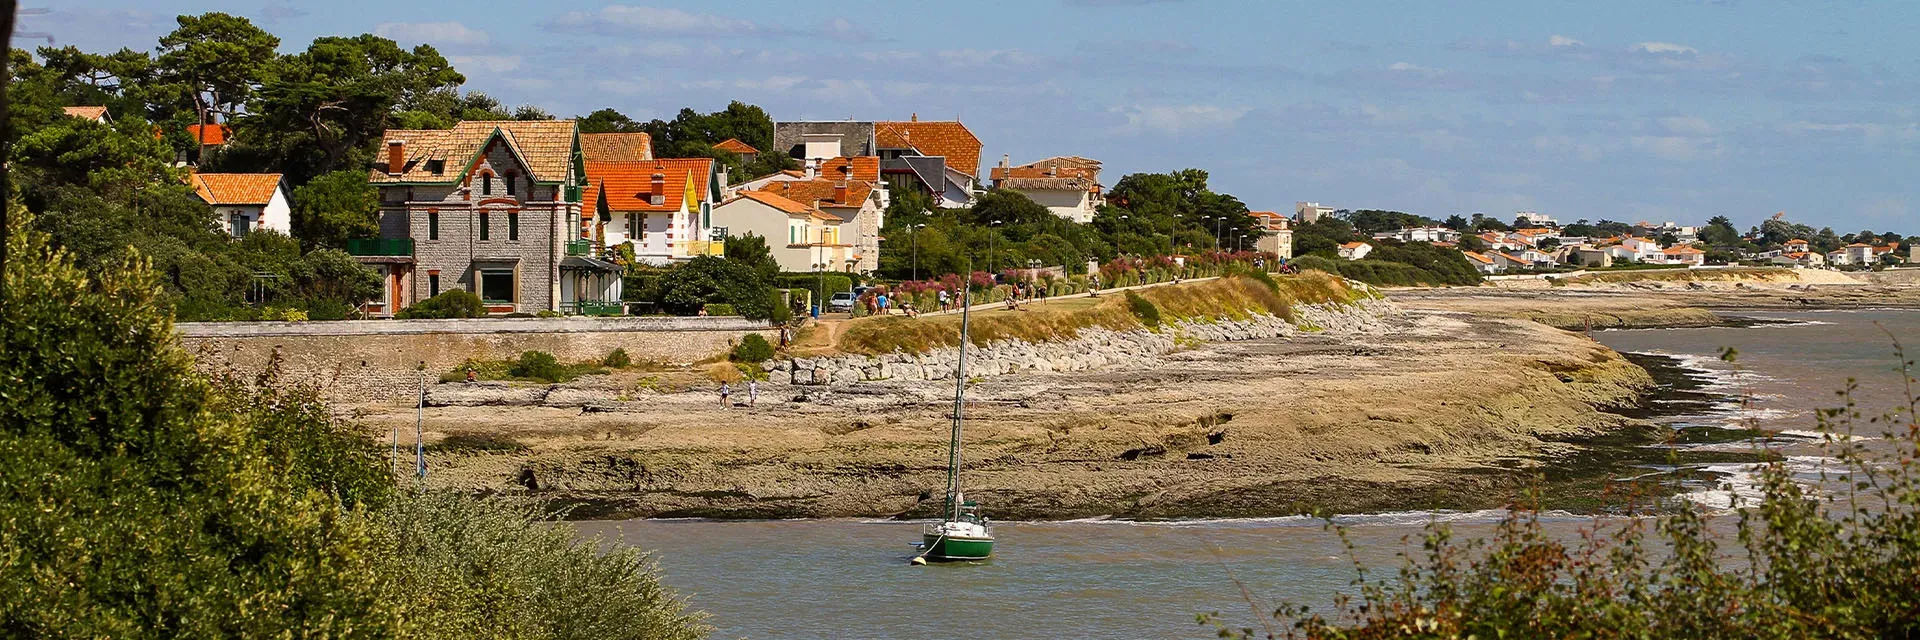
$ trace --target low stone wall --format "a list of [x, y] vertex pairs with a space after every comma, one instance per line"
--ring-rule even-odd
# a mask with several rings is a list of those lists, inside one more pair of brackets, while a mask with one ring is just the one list
[[659, 316], [633, 317], [488, 318], [397, 320], [360, 320], [313, 322], [216, 322], [176, 323], [176, 331], [186, 338], [233, 337], [412, 335], [435, 334], [500, 334], [519, 333], [542, 334], [571, 333], [687, 331], [752, 331], [766, 329], [768, 322], [736, 317]]
[[[1183, 341], [1221, 342], [1293, 336], [1308, 331], [1337, 331], [1345, 335], [1362, 334], [1383, 330], [1381, 318], [1396, 311], [1391, 302], [1369, 299], [1353, 305], [1306, 305], [1295, 308], [1296, 322], [1262, 315], [1246, 321], [1180, 322], [1155, 330], [1114, 331], [1100, 328], [1082, 329], [1075, 340], [1037, 344], [1020, 341], [1003, 341], [969, 349], [967, 376], [984, 377], [1035, 371], [1079, 371], [1132, 364], [1144, 364], [1180, 348]], [[898, 353], [874, 356], [850, 355], [775, 361], [769, 365], [771, 382], [801, 385], [845, 385], [865, 381], [890, 380], [922, 381], [954, 378], [959, 349], [939, 349], [923, 354]]]
[[[435, 321], [462, 331], [419, 332], [408, 329], [391, 332], [345, 332], [330, 326], [348, 323], [221, 323], [217, 331], [205, 324], [182, 329], [182, 341], [204, 371], [230, 370], [246, 375], [264, 370], [277, 351], [282, 369], [291, 381], [317, 383], [330, 399], [352, 402], [411, 401], [417, 391], [418, 367], [423, 361], [429, 384], [467, 359], [494, 360], [510, 359], [528, 350], [547, 351], [563, 362], [598, 361], [617, 348], [624, 349], [635, 362], [651, 361], [680, 366], [723, 353], [749, 333], [759, 333], [771, 341], [777, 339], [776, 331], [762, 323], [723, 318], [660, 319], [654, 318], [616, 318], [608, 319], [535, 319]], [[632, 321], [695, 320], [676, 329], [670, 324]], [[302, 334], [272, 333], [288, 329], [257, 325], [291, 325]], [[545, 325], [547, 331], [531, 330]]]

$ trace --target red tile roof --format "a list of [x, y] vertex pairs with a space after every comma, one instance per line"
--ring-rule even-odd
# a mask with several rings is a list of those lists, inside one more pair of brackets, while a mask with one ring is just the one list
[[[803, 204], [816, 204], [823, 210], [831, 208], [857, 208], [863, 206], [870, 197], [874, 187], [873, 183], [857, 180], [846, 181], [848, 189], [845, 202], [835, 199], [837, 180], [814, 179], [814, 180], [783, 181], [768, 183], [763, 190]], [[843, 220], [852, 218], [852, 212], [839, 213], [828, 211]]]
[[1471, 260], [1485, 264], [1491, 264], [1494, 262], [1492, 258], [1476, 252], [1470, 251], [1463, 251], [1462, 253]]
[[715, 149], [745, 155], [754, 154], [758, 154], [759, 150], [735, 138], [730, 138], [712, 146]]
[[740, 192], [739, 197], [747, 198], [767, 205], [783, 212], [791, 214], [808, 214], [812, 217], [823, 219], [834, 219], [833, 217], [807, 205], [768, 191], [750, 190]]
[[875, 135], [877, 147], [884, 149], [913, 149], [924, 155], [945, 157], [947, 166], [970, 176], [980, 177], [980, 158], [982, 142], [959, 121], [912, 121], [875, 122]]
[[215, 146], [224, 144], [230, 135], [230, 129], [226, 125], [217, 123], [206, 125], [202, 136], [203, 125], [196, 124], [187, 126], [186, 131], [190, 137], [200, 140], [200, 145]]
[[1096, 160], [1075, 156], [1049, 158], [1023, 165], [1008, 167], [994, 167], [991, 171], [991, 178], [996, 184], [1011, 179], [1058, 179], [1077, 178], [1088, 184], [1086, 188], [1097, 193], [1100, 189], [1098, 182], [1098, 176], [1102, 163]]
[[[709, 182], [713, 160], [706, 158], [660, 159], [642, 162], [590, 162], [586, 164], [586, 172], [590, 185], [582, 194], [582, 217], [589, 217], [597, 213], [601, 196], [605, 197], [610, 212], [668, 212], [680, 210], [690, 181], [697, 190], [692, 196], [696, 201], [704, 198], [698, 190]], [[654, 205], [651, 201], [653, 174], [662, 174], [664, 178], [662, 204]], [[688, 210], [698, 210], [693, 205]]]
[[[385, 130], [376, 160], [379, 164], [369, 170], [369, 182], [376, 183], [414, 182], [421, 183], [455, 183], [465, 178], [464, 172], [482, 151], [497, 129], [527, 165], [535, 180], [544, 183], [561, 183], [567, 178], [578, 146], [576, 124], [570, 120], [549, 121], [461, 121], [448, 130]], [[402, 141], [405, 159], [402, 175], [388, 175], [385, 162], [388, 144]], [[440, 161], [441, 172], [430, 171], [433, 159]]]
[[1704, 254], [1704, 251], [1688, 246], [1683, 245], [1668, 248], [1663, 250], [1663, 254], [1668, 255], [1699, 254]]
[[210, 204], [217, 205], [264, 205], [270, 202], [282, 181], [282, 174], [193, 173], [190, 178], [190, 183], [199, 197]]

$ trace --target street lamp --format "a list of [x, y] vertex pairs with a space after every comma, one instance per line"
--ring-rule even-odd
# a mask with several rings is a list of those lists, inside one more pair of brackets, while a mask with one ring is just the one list
[[989, 230], [990, 252], [990, 274], [997, 274], [997, 259], [996, 246], [997, 230], [994, 229], [1002, 223], [998, 220], [990, 221]]
[[917, 229], [926, 226], [924, 223], [910, 225], [910, 240], [912, 244], [912, 280], [918, 281], [917, 270]]
[[1214, 236], [1216, 252], [1221, 248], [1221, 224], [1225, 221], [1225, 216], [1213, 216], [1216, 227]]
[[824, 274], [826, 269], [831, 265], [822, 258], [821, 262], [812, 265], [816, 271], [818, 279], [817, 292], [818, 290], [818, 300], [815, 301], [814, 308], [815, 309], [814, 316], [817, 320], [824, 312], [824, 306], [826, 302], [826, 293], [824, 287]]

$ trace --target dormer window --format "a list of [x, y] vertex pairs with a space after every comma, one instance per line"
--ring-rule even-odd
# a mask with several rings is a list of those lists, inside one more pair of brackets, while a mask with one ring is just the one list
[[444, 160], [438, 159], [433, 159], [426, 162], [426, 167], [429, 172], [436, 175], [440, 175], [444, 173], [445, 164]]

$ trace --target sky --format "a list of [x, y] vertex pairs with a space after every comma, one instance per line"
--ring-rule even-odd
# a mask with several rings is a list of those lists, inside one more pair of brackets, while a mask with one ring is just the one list
[[1697, 223], [1725, 214], [1743, 229], [1778, 211], [1814, 227], [1920, 233], [1920, 37], [1920, 4], [1850, 0], [1615, 0], [1607, 2], [1237, 2], [1190, 0], [1027, 0], [1023, 2], [659, 2], [612, 4], [571, 1], [442, 3], [335, 0], [326, 3], [28, 0], [46, 11], [22, 17], [18, 29], [88, 50], [151, 49], [178, 14], [222, 11], [251, 18], [296, 52], [317, 36], [377, 33], [405, 44], [432, 43], [469, 79], [465, 87], [566, 117], [610, 106], [636, 119], [671, 118], [682, 106], [712, 112], [734, 99], [763, 106], [776, 120], [958, 118], [984, 141], [983, 165], [1072, 154], [1103, 160], [1109, 186], [1125, 173], [1205, 168], [1216, 191], [1232, 193], [1254, 209], [1290, 211], [1296, 201], [1424, 214], [1546, 212], [1568, 223], [1576, 219]]

